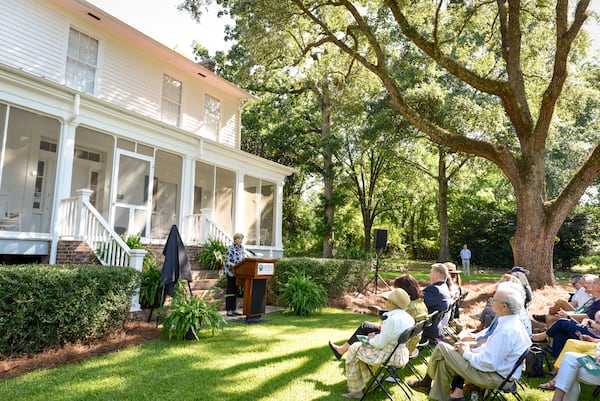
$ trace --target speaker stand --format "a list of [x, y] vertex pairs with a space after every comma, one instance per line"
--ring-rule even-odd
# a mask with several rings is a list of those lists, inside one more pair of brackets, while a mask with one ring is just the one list
[[[376, 251], [375, 267], [373, 276], [365, 285], [360, 291], [358, 291], [355, 297], [358, 297], [358, 295], [362, 294], [366, 296], [369, 291], [375, 294], [379, 293], [378, 292], [378, 279], [386, 286], [388, 290], [392, 290], [392, 289], [383, 278], [379, 273], [379, 251]], [[374, 291], [368, 289], [369, 284], [374, 283]]]

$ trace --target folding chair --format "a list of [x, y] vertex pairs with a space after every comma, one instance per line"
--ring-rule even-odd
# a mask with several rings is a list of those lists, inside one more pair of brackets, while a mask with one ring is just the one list
[[523, 401], [522, 397], [519, 395], [518, 391], [519, 387], [523, 387], [519, 381], [511, 378], [518, 369], [523, 369], [524, 362], [530, 350], [526, 349], [522, 355], [517, 360], [507, 377], [504, 377], [500, 375], [503, 379], [502, 383], [496, 388], [486, 390], [484, 394], [483, 400], [500, 400], [507, 401], [503, 393], [507, 394], [510, 393], [519, 401]]
[[[391, 401], [394, 399], [384, 385], [385, 379], [388, 375], [395, 374], [395, 367], [388, 365], [391, 358], [397, 350], [399, 346], [406, 343], [411, 336], [414, 329], [414, 326], [405, 330], [398, 338], [396, 344], [393, 349], [381, 364], [377, 366], [366, 365], [371, 375], [371, 377], [362, 396], [361, 400], [364, 400], [367, 395], [378, 387], [382, 389]], [[406, 395], [409, 400], [412, 391], [403, 380], [399, 382], [397, 382]]]
[[409, 356], [409, 360], [406, 365], [406, 368], [419, 379], [423, 378], [412, 361], [416, 358], [420, 359], [426, 366], [428, 363], [426, 358], [423, 354], [423, 350], [427, 349], [427, 344], [429, 343], [429, 339], [423, 337], [423, 332], [425, 328], [431, 326], [435, 317], [440, 314], [437, 310], [429, 314], [423, 322], [423, 327], [420, 328], [420, 334], [415, 331], [414, 335], [417, 336], [417, 335], [421, 338], [414, 352]]
[[[420, 379], [421, 379], [421, 375], [410, 362], [412, 358], [416, 357], [416, 353], [415, 355], [409, 355], [409, 359], [404, 367], [391, 367], [388, 370], [390, 374], [386, 381], [396, 382], [398, 384], [408, 389], [412, 395], [412, 389], [408, 385], [401, 374], [402, 370], [407, 370], [414, 375]], [[420, 340], [425, 326], [427, 323], [427, 318], [416, 323], [407, 342], [413, 338], [417, 338]], [[414, 351], [418, 353], [418, 349], [416, 347]]]

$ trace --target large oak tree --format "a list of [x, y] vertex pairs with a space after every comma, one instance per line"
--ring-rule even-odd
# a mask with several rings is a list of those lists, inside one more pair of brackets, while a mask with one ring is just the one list
[[[254, 15], [264, 14], [266, 30], [283, 28], [301, 35], [306, 53], [332, 44], [377, 76], [388, 92], [393, 106], [404, 119], [432, 140], [452, 150], [485, 158], [498, 166], [512, 184], [517, 207], [517, 227], [511, 243], [515, 264], [531, 269], [533, 280], [540, 285], [555, 283], [552, 262], [554, 241], [561, 226], [600, 171], [600, 148], [598, 137], [598, 94], [584, 96], [589, 102], [573, 95], [577, 86], [597, 89], [598, 73], [583, 74], [585, 38], [582, 27], [588, 16], [589, 0], [523, 1], [515, 0], [387, 0], [217, 0], [224, 5], [245, 3]], [[461, 91], [471, 91], [474, 102], [465, 105], [461, 116], [465, 124], [460, 130], [454, 125], [445, 125], [428, 117], [419, 105], [411, 102], [411, 92], [428, 81], [415, 79], [398, 65], [404, 56], [417, 50], [424, 59], [423, 68], [433, 81], [445, 73], [449, 92], [459, 85]], [[587, 142], [572, 157], [580, 163], [571, 171], [562, 188], [554, 188], [551, 197], [546, 189], [548, 148], [567, 127], [572, 127], [571, 132], [585, 132]], [[495, 105], [503, 120], [495, 130], [478, 126], [479, 110], [492, 110]], [[580, 104], [590, 118], [584, 118], [571, 108], [568, 113], [560, 114], [571, 102]], [[567, 135], [560, 140], [571, 140]], [[276, 22], [267, 18], [276, 16]]]

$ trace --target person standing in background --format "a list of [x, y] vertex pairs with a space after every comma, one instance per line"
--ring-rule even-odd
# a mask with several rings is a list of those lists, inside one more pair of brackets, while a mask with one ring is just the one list
[[460, 252], [460, 256], [462, 261], [462, 265], [464, 273], [466, 276], [470, 276], [470, 268], [471, 252], [468, 248], [466, 243], [465, 245], [464, 243], [463, 248]]
[[227, 276], [226, 299], [225, 301], [226, 305], [227, 316], [239, 316], [243, 314], [236, 311], [237, 305], [236, 295], [237, 289], [235, 276], [232, 267], [244, 259], [244, 248], [242, 245], [244, 235], [240, 233], [236, 233], [233, 238], [235, 242], [227, 248], [225, 262], [224, 272]]

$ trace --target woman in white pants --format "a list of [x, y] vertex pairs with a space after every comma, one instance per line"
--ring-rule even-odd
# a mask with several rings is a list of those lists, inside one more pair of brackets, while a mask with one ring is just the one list
[[[587, 371], [576, 359], [585, 355], [583, 354], [572, 352], [565, 353], [556, 378], [555, 391], [554, 396], [552, 401], [578, 401], [580, 392], [580, 383], [595, 385], [600, 385], [600, 376], [596, 376]], [[595, 360], [596, 364], [600, 364], [600, 342], [597, 347]]]

